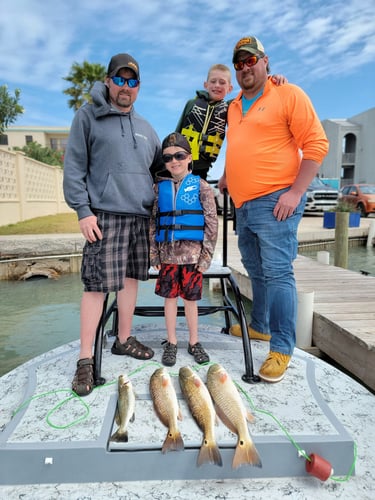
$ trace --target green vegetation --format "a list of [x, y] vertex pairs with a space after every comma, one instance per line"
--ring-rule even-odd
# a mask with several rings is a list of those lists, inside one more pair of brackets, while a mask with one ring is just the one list
[[56, 166], [63, 167], [63, 152], [54, 150], [48, 147], [44, 147], [40, 144], [36, 142], [30, 142], [21, 148], [19, 147], [12, 148], [15, 150], [24, 152], [26, 156], [33, 159], [44, 163], [48, 165], [52, 165]]
[[72, 212], [73, 213], [68, 213], [45, 216], [23, 221], [15, 224], [10, 224], [6, 226], [0, 226], [0, 235], [12, 235], [35, 234], [40, 234], [79, 233], [80, 231], [76, 213]]
[[73, 85], [62, 92], [69, 96], [68, 105], [71, 108], [75, 111], [87, 102], [91, 102], [91, 98], [90, 93], [93, 86], [96, 81], [104, 81], [106, 74], [106, 68], [99, 64], [84, 61], [81, 65], [77, 62], [73, 63], [71, 70], [68, 76], [63, 78], [65, 80], [71, 83]]
[[342, 201], [344, 200], [339, 199], [336, 206], [329, 210], [329, 211], [334, 212], [359, 212], [359, 211], [355, 206], [354, 204], [347, 201]]
[[15, 122], [17, 116], [23, 113], [24, 109], [19, 103], [19, 99], [21, 93], [19, 89], [15, 89], [14, 94], [16, 95], [13, 97], [9, 94], [7, 85], [1, 85], [0, 88], [0, 135], [3, 134], [5, 129], [10, 125]]

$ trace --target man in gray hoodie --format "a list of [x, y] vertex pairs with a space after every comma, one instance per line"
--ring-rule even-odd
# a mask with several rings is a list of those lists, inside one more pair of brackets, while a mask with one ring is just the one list
[[71, 127], [64, 163], [64, 192], [66, 203], [77, 212], [81, 232], [86, 240], [83, 252], [81, 275], [84, 286], [81, 309], [80, 354], [72, 386], [73, 390], [80, 396], [88, 395], [94, 387], [92, 350], [97, 327], [101, 317], [105, 293], [116, 292], [119, 317], [118, 335], [112, 348], [112, 353], [131, 356], [138, 359], [151, 359], [154, 352], [130, 335], [139, 282], [148, 280], [149, 258], [149, 222], [154, 199], [153, 176], [162, 166], [160, 142], [155, 131], [148, 122], [135, 112], [133, 105], [140, 89], [140, 76], [138, 62], [128, 54], [117, 54], [111, 58], [104, 83], [96, 82], [91, 92], [92, 104], [86, 104], [77, 111]]

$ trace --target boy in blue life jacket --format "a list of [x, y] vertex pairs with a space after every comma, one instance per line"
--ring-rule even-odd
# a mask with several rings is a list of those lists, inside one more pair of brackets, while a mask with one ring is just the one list
[[209, 357], [200, 343], [198, 337], [198, 308], [197, 301], [201, 299], [202, 293], [203, 272], [209, 268], [214, 253], [218, 231], [218, 222], [213, 191], [209, 184], [198, 176], [192, 174], [192, 155], [189, 142], [181, 133], [171, 133], [162, 142], [162, 158], [166, 169], [156, 177], [155, 192], [156, 197], [153, 208], [150, 229], [150, 263], [153, 268], [160, 271], [156, 284], [155, 293], [165, 298], [165, 319], [168, 339], [164, 343], [164, 351], [161, 362], [167, 366], [172, 366], [176, 363], [177, 349], [176, 324], [177, 320], [177, 306], [178, 296], [183, 299], [186, 319], [189, 331], [189, 340], [188, 351], [194, 358], [195, 362], [201, 364], [209, 361]]
[[[197, 90], [195, 98], [188, 100], [186, 103], [175, 130], [187, 138], [190, 144], [194, 166], [194, 174], [199, 175], [202, 179], [207, 179], [208, 172], [219, 155], [225, 136], [227, 121], [227, 114], [230, 101], [224, 101], [225, 97], [234, 89], [231, 83], [231, 71], [229, 67], [223, 64], [214, 64], [208, 71], [207, 79], [204, 83], [204, 90]], [[287, 83], [287, 79], [282, 75], [277, 75], [269, 76], [278, 86]]]

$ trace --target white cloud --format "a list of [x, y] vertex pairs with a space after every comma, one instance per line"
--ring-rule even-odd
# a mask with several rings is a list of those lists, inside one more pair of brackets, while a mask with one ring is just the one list
[[[43, 90], [48, 91], [48, 96], [66, 108], [66, 98], [61, 91], [68, 85], [62, 78], [68, 74], [73, 63], [87, 61], [106, 65], [113, 54], [128, 51], [140, 61], [143, 82], [140, 97], [140, 108], [159, 112], [158, 118], [167, 121], [168, 117], [160, 116], [171, 112], [172, 122], [179, 114], [181, 105], [201, 87], [210, 65], [219, 62], [230, 65], [233, 46], [240, 37], [253, 33], [262, 40], [269, 55], [272, 71], [286, 74], [290, 80], [303, 85], [314, 80], [328, 83], [340, 75], [347, 78], [375, 61], [375, 0], [330, 0], [252, 0], [195, 0], [148, 0], [142, 3], [131, 0], [114, 0], [105, 3], [101, 0], [70, 0], [52, 2], [48, 0], [3, 0], [0, 21], [0, 74], [9, 87], [21, 88], [23, 98], [29, 101], [21, 103], [31, 112], [38, 98], [43, 102]], [[34, 116], [42, 112], [33, 110]]]

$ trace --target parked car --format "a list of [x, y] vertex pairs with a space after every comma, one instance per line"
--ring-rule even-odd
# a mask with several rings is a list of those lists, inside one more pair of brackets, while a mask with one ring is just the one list
[[308, 188], [306, 193], [307, 199], [305, 207], [305, 213], [312, 212], [321, 212], [330, 210], [336, 206], [338, 201], [339, 191], [330, 185], [323, 182], [320, 177], [315, 177], [310, 184]]
[[[307, 189], [307, 200], [305, 208], [305, 212], [320, 212], [327, 211], [335, 207], [338, 201], [339, 191], [330, 185], [326, 184], [319, 178], [315, 177]], [[216, 183], [211, 182], [215, 195], [215, 200], [218, 214], [223, 214], [223, 196], [220, 192], [217, 185], [217, 181], [213, 181]]]
[[339, 194], [340, 199], [349, 203], [353, 204], [353, 206], [361, 212], [361, 216], [366, 217], [371, 213], [375, 213], [375, 185], [371, 184], [352, 184], [342, 187]]

